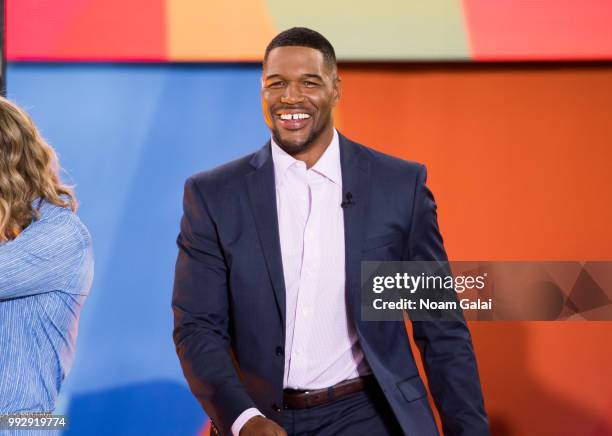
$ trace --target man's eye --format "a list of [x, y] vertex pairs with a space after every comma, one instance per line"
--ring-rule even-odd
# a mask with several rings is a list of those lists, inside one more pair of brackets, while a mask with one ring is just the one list
[[280, 81], [276, 81], [276, 82], [269, 83], [267, 86], [270, 88], [278, 88], [282, 86], [283, 86], [284, 82]]
[[313, 87], [317, 86], [317, 83], [309, 81], [305, 81], [304, 84], [304, 86], [309, 87]]

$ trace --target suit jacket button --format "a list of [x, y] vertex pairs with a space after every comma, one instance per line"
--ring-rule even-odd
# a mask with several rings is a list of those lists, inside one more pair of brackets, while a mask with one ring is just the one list
[[273, 404], [272, 406], [273, 410], [277, 412], [281, 412], [281, 408], [276, 404]]
[[283, 356], [284, 352], [283, 354], [283, 347], [279, 346], [277, 346], [275, 352], [276, 350], [276, 355], [279, 356]]

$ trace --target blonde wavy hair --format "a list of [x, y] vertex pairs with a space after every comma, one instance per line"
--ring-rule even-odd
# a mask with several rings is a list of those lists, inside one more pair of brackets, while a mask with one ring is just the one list
[[6, 98], [0, 97], [0, 243], [14, 239], [34, 220], [40, 217], [38, 209], [40, 203], [34, 200], [44, 200], [55, 205], [76, 210], [77, 204], [72, 188], [62, 183], [58, 174], [60, 169], [56, 153], [43, 139], [28, 114]]

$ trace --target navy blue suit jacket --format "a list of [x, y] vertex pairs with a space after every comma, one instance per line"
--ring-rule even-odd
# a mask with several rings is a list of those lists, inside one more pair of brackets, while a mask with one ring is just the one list
[[[269, 418], [281, 424], [282, 411], [285, 331], [285, 292], [278, 226], [273, 162], [269, 142], [257, 152], [214, 169], [194, 175], [186, 181], [172, 305], [174, 313], [174, 340], [183, 371], [191, 389], [221, 434], [231, 434], [230, 426], [246, 408], [257, 407]], [[389, 156], [355, 143], [340, 135], [343, 193], [351, 192], [354, 204], [344, 210], [346, 261], [346, 285], [350, 310], [364, 355], [405, 433], [418, 436], [438, 434], [423, 382], [419, 376], [405, 327], [401, 321], [367, 322], [360, 320], [360, 261], [365, 260], [446, 260], [446, 255], [438, 226], [434, 199], [426, 184], [425, 166]], [[488, 424], [470, 335], [464, 320], [453, 322], [413, 322], [413, 334], [423, 356], [433, 397], [442, 417], [445, 435], [489, 435]]]

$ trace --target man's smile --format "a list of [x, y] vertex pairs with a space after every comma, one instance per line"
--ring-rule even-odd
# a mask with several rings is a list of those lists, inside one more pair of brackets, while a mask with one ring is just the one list
[[278, 119], [280, 126], [287, 130], [299, 130], [307, 126], [312, 118], [311, 114], [301, 111], [298, 112], [294, 111], [277, 111], [276, 114], [276, 118]]

